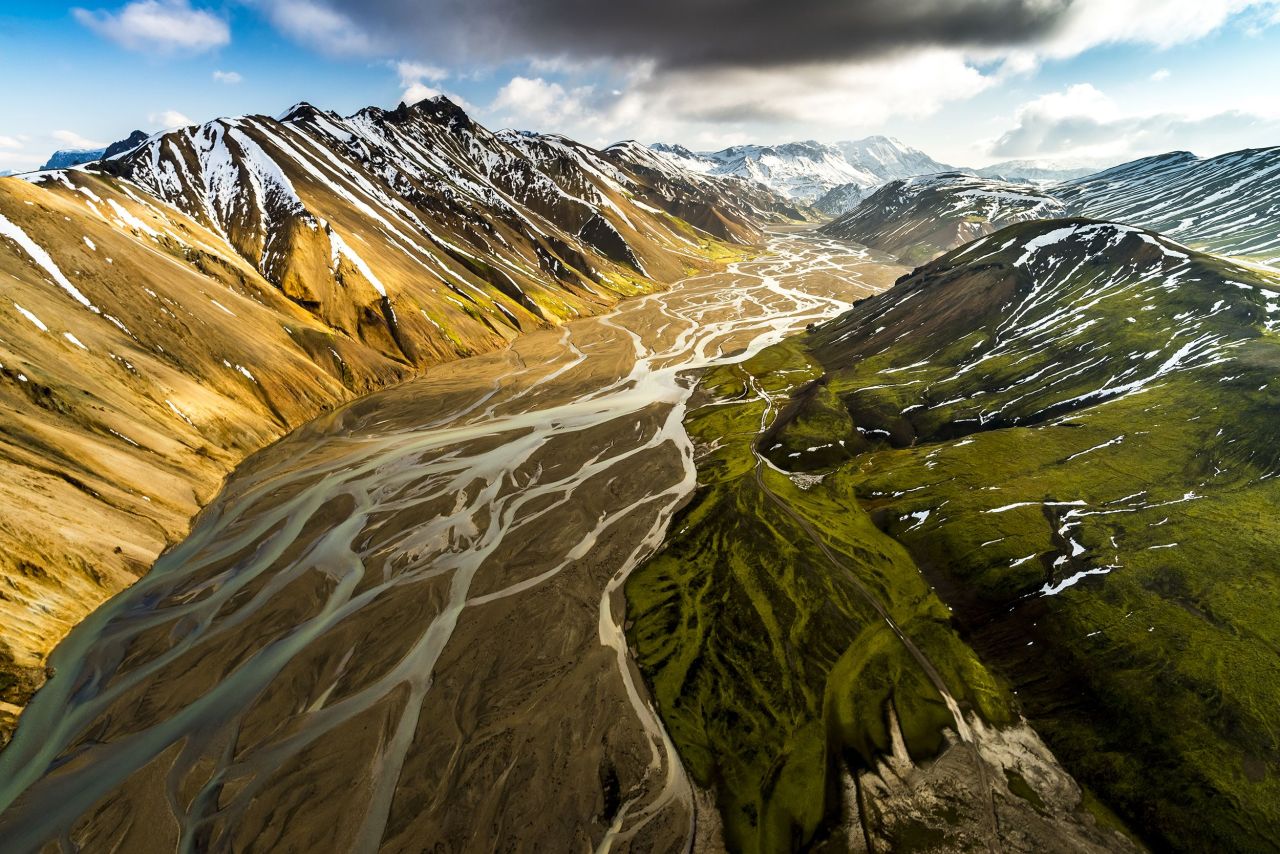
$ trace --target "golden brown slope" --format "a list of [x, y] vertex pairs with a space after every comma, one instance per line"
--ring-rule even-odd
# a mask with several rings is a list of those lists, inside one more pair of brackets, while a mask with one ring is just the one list
[[533, 156], [467, 120], [459, 110], [438, 101], [390, 112], [367, 110], [348, 120], [301, 106], [280, 122], [262, 117], [227, 119], [154, 137], [138, 149], [99, 167], [0, 180], [0, 506], [0, 738], [44, 676], [43, 657], [77, 620], [143, 573], [160, 550], [185, 532], [189, 519], [239, 460], [318, 412], [441, 361], [501, 347], [520, 332], [606, 309], [627, 294], [648, 291], [705, 262], [707, 240], [691, 227], [631, 202], [629, 175], [578, 146]]

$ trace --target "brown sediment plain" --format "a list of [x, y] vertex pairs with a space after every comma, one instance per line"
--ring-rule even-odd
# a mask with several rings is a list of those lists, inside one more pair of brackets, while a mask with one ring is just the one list
[[519, 339], [506, 351], [453, 363], [319, 418], [247, 461], [197, 519], [189, 538], [163, 555], [145, 578], [91, 615], [51, 656], [57, 673], [23, 715], [13, 742], [0, 756], [0, 835], [9, 851], [56, 850], [60, 844], [112, 850], [681, 850], [707, 831], [695, 797], [627, 654], [620, 587], [628, 572], [659, 544], [671, 515], [695, 486], [693, 450], [681, 422], [698, 369], [739, 359], [892, 283], [901, 271], [850, 246], [813, 236], [776, 233], [765, 256], [625, 304], [613, 313]]

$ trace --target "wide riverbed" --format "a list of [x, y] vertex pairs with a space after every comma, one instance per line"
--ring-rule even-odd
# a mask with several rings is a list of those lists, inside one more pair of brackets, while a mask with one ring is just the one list
[[767, 254], [557, 330], [525, 336], [506, 351], [446, 365], [415, 381], [366, 398], [306, 425], [245, 463], [198, 518], [188, 539], [162, 556], [149, 575], [91, 615], [52, 655], [56, 674], [24, 713], [12, 745], [0, 755], [0, 839], [6, 853], [69, 846], [121, 851], [276, 850], [680, 850], [695, 833], [695, 797], [626, 652], [621, 585], [630, 571], [659, 545], [669, 520], [695, 485], [694, 451], [681, 423], [699, 369], [743, 358], [889, 284], [903, 270], [809, 233], [771, 235]]

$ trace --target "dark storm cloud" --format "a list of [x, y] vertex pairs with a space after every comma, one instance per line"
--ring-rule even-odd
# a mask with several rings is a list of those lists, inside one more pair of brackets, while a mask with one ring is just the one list
[[416, 53], [435, 52], [461, 59], [496, 59], [515, 54], [596, 58], [652, 59], [665, 68], [772, 66], [857, 59], [901, 49], [928, 46], [1002, 46], [1033, 43], [1054, 28], [1072, 0], [649, 0], [645, 3], [619, 0], [327, 0], [330, 7], [340, 11], [379, 40]]

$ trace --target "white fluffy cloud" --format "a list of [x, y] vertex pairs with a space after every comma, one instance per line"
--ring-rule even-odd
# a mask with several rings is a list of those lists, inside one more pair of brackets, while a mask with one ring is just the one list
[[[533, 78], [516, 76], [500, 89], [488, 111], [498, 117], [501, 124], [522, 127], [564, 128], [580, 120], [588, 118], [594, 111], [587, 105], [595, 87], [587, 86], [567, 89], [559, 83], [547, 81], [540, 77]], [[601, 121], [608, 122], [611, 118], [606, 114], [600, 116]]]
[[170, 109], [150, 114], [148, 120], [151, 126], [157, 130], [168, 130], [195, 125], [194, 121], [179, 111]]
[[91, 149], [105, 148], [107, 143], [92, 140], [70, 130], [61, 129], [53, 132], [51, 136], [59, 143], [73, 149]]
[[235, 71], [231, 71], [215, 70], [212, 74], [212, 79], [216, 82], [232, 85], [241, 83], [243, 79], [242, 75]]
[[969, 64], [961, 53], [950, 50], [931, 50], [850, 64], [791, 67], [782, 71], [746, 69], [668, 74], [656, 78], [644, 91], [677, 116], [693, 119], [747, 120], [811, 124], [819, 128], [880, 124], [890, 117], [920, 117], [936, 111], [945, 102], [972, 97], [990, 86], [994, 79]]
[[134, 0], [116, 11], [73, 9], [73, 14], [77, 21], [102, 36], [130, 50], [163, 54], [184, 53], [200, 53], [230, 43], [230, 28], [224, 19], [208, 11], [191, 7], [188, 0]]
[[1232, 16], [1246, 12], [1267, 18], [1280, 12], [1280, 3], [1273, 0], [1106, 0], [1073, 0], [1058, 27], [1040, 47], [1041, 53], [1056, 58], [1075, 56], [1090, 48], [1105, 44], [1122, 43], [1148, 44], [1164, 48], [1197, 40], [1221, 28]]
[[396, 63], [395, 67], [403, 82], [427, 80], [437, 82], [447, 79], [449, 75], [448, 71], [439, 66], [411, 61], [403, 60]]
[[1175, 148], [1188, 149], [1201, 154], [1214, 154], [1240, 146], [1238, 140], [1245, 137], [1262, 138], [1280, 133], [1280, 116], [1263, 112], [1235, 109], [1201, 113], [1135, 113], [1124, 111], [1107, 95], [1089, 84], [1076, 84], [1063, 91], [1044, 95], [1025, 104], [1018, 110], [1015, 125], [991, 143], [990, 154], [1002, 157], [1052, 156], [1089, 157], [1117, 160], [1142, 156]]
[[675, 139], [707, 146], [727, 145], [754, 137], [790, 135], [836, 137], [861, 130], [873, 130], [891, 118], [927, 116], [949, 101], [971, 97], [994, 84], [996, 78], [970, 65], [958, 51], [931, 50], [853, 63], [769, 69], [708, 69], [672, 72], [658, 70], [650, 63], [635, 64], [611, 86], [565, 84], [539, 76], [515, 76], [501, 89], [482, 115], [488, 123], [562, 132], [595, 144], [613, 141], [623, 135], [646, 139]]
[[270, 0], [264, 4], [268, 15], [274, 26], [291, 38], [323, 53], [336, 56], [369, 56], [383, 52], [385, 47], [345, 14], [320, 0]]
[[449, 77], [449, 73], [443, 68], [433, 65], [405, 60], [395, 63], [402, 91], [401, 99], [404, 103], [413, 104], [428, 98], [435, 97], [444, 93], [436, 85]]
[[45, 161], [45, 154], [27, 151], [26, 146], [31, 139], [25, 135], [20, 134], [16, 136], [0, 135], [0, 171], [22, 171], [39, 166]]

